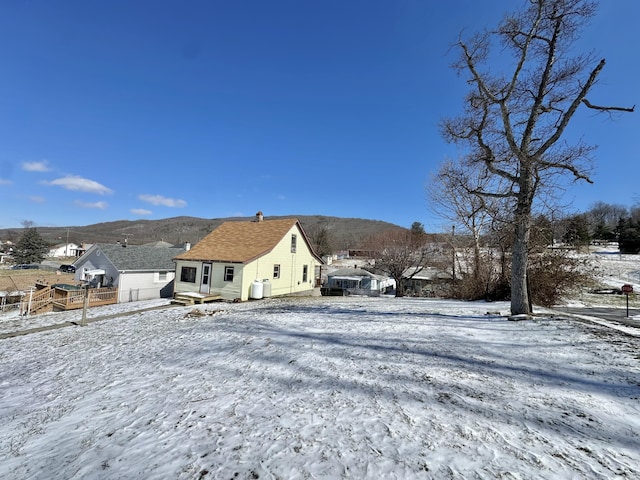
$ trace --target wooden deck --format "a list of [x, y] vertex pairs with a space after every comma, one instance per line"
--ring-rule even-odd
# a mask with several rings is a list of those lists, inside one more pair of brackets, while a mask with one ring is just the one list
[[190, 305], [201, 304], [218, 301], [222, 301], [223, 297], [217, 294], [207, 294], [192, 292], [184, 292], [180, 293], [175, 293], [172, 301], [170, 302], [173, 304], [185, 305]]
[[[63, 311], [83, 308], [84, 302], [85, 290], [81, 288], [79, 289], [72, 289], [54, 285], [38, 284], [36, 286], [37, 290], [24, 296], [20, 306], [20, 314], [36, 314], [54, 311]], [[102, 288], [90, 288], [88, 291], [88, 307], [113, 304], [117, 303], [117, 287], [106, 287]]]
[[[70, 310], [83, 308], [84, 302], [85, 290], [62, 290], [56, 288], [53, 300], [53, 307], [54, 311]], [[88, 289], [88, 306], [92, 307], [105, 305], [116, 304], [118, 298], [117, 291], [117, 287], [105, 287], [101, 288], [92, 288]]]

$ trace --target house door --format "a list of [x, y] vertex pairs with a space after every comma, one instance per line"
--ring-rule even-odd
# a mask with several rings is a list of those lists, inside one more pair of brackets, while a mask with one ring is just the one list
[[209, 263], [203, 263], [202, 268], [202, 275], [201, 279], [200, 292], [206, 294], [210, 293], [211, 269], [212, 265]]

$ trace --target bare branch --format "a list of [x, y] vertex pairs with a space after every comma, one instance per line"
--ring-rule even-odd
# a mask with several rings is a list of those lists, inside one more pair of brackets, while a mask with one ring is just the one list
[[592, 71], [586, 83], [582, 88], [560, 120], [554, 134], [550, 136], [544, 144], [539, 148], [535, 154], [536, 156], [540, 157], [560, 138], [573, 116], [579, 105], [584, 99], [591, 88], [595, 83], [598, 76], [604, 67], [606, 62], [603, 58]]
[[590, 184], [594, 183], [591, 178], [572, 165], [564, 163], [548, 162], [540, 162], [541, 167], [558, 169], [565, 170], [573, 174], [574, 178], [578, 180], [583, 180]]
[[593, 109], [603, 111], [618, 111], [634, 113], [635, 105], [631, 107], [625, 107], [603, 106], [597, 106], [592, 104], [585, 98], [583, 98], [582, 101], [587, 107]]

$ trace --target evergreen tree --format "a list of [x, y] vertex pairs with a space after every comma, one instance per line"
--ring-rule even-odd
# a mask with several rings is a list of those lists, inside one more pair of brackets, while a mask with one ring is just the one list
[[596, 225], [594, 229], [593, 238], [597, 240], [611, 241], [615, 240], [616, 236], [614, 230], [603, 222], [601, 222]]
[[27, 228], [15, 248], [14, 257], [17, 263], [21, 264], [38, 263], [42, 261], [48, 249], [48, 245], [35, 228]]
[[619, 249], [621, 253], [630, 254], [636, 254], [640, 253], [640, 221], [633, 220], [632, 218], [621, 218], [618, 224], [617, 231], [618, 229], [618, 239]]
[[412, 223], [411, 228], [411, 233], [416, 236], [420, 236], [425, 234], [425, 232], [424, 227], [422, 223], [416, 221]]
[[571, 216], [568, 221], [567, 229], [563, 237], [563, 241], [575, 247], [585, 246], [590, 243], [589, 225], [587, 217], [583, 214]]

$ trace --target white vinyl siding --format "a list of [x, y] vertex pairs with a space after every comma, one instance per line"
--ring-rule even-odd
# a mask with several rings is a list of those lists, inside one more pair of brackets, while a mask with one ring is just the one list
[[[211, 265], [210, 284], [210, 295], [221, 295], [223, 298], [232, 300], [236, 298], [241, 298], [241, 292], [243, 273], [243, 264], [214, 263], [204, 262]], [[200, 280], [202, 277], [202, 268], [203, 262], [198, 261], [178, 260], [176, 266], [177, 271], [180, 271], [181, 267], [186, 266], [196, 268], [196, 277], [197, 281], [194, 283], [181, 282], [179, 275], [176, 279], [175, 286], [175, 292], [183, 292], [200, 293]], [[234, 267], [233, 281], [225, 281], [225, 267]]]
[[166, 297], [170, 297], [172, 292], [168, 292], [168, 285], [174, 278], [174, 272], [166, 272], [167, 279], [162, 282], [157, 282], [158, 272], [127, 272], [120, 275], [118, 290], [118, 302], [121, 303], [132, 301], [138, 301], [154, 299]]
[[142, 300], [147, 300], [161, 298], [169, 298], [173, 292], [171, 284], [175, 277], [175, 271], [163, 270], [156, 271], [150, 270], [126, 270], [121, 273], [96, 244], [88, 250], [84, 255], [75, 262], [76, 267], [75, 280], [81, 280], [85, 270], [93, 270], [100, 269], [105, 271], [102, 282], [102, 286], [113, 286], [118, 287], [118, 303]]

